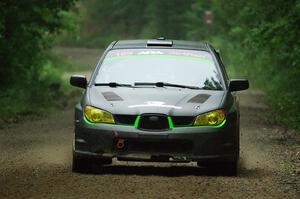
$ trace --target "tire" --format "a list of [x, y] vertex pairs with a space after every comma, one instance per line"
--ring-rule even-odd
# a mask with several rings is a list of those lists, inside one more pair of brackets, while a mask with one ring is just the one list
[[72, 167], [72, 172], [81, 173], [90, 173], [91, 171], [92, 165], [92, 161], [90, 159], [86, 158], [80, 158], [78, 157], [73, 154]]
[[231, 162], [224, 162], [223, 165], [223, 173], [228, 176], [237, 176], [238, 174], [238, 161], [235, 161]]
[[218, 175], [233, 176], [237, 176], [238, 172], [238, 162], [236, 159], [235, 161], [229, 162], [197, 162], [197, 165], [200, 167], [205, 167], [205, 168], [208, 173], [209, 174]]
[[112, 162], [112, 158], [100, 157], [102, 158], [89, 158], [77, 157], [73, 152], [72, 170], [72, 172], [81, 173], [87, 173], [85, 174], [92, 173], [99, 173], [101, 166], [109, 164], [113, 163]]

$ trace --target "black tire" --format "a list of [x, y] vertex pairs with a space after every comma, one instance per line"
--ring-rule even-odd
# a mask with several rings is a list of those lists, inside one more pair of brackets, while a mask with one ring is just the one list
[[80, 158], [73, 154], [72, 167], [72, 172], [81, 173], [90, 173], [91, 171], [92, 165], [92, 161], [90, 159], [86, 158], [81, 158], [80, 156]]
[[238, 174], [238, 161], [234, 161], [232, 162], [224, 162], [223, 165], [223, 172], [225, 175], [232, 176], [237, 176]]
[[101, 166], [109, 164], [113, 163], [112, 162], [112, 158], [100, 157], [102, 158], [89, 158], [77, 157], [73, 152], [72, 170], [72, 172], [81, 173], [87, 173], [85, 174], [92, 173], [100, 173], [101, 167]]
[[236, 160], [237, 161], [227, 162], [197, 162], [197, 165], [200, 167], [204, 167], [208, 173], [209, 174], [218, 175], [233, 176], [237, 176], [238, 172], [238, 161]]

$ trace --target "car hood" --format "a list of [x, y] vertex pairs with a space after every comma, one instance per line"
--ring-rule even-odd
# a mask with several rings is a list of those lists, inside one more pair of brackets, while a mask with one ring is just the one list
[[219, 108], [220, 105], [225, 93], [224, 91], [202, 90], [181, 89], [181, 88], [160, 87], [134, 88], [120, 87], [114, 88], [108, 87], [92, 86], [87, 92], [90, 105], [97, 107], [115, 114], [120, 114], [139, 115], [145, 113], [156, 113], [169, 115], [186, 116], [193, 116]]

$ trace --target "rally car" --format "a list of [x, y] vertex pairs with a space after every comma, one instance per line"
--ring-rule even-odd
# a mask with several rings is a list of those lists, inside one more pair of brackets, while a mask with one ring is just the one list
[[237, 175], [237, 165], [239, 158], [239, 121], [240, 117], [238, 99], [235, 91], [245, 90], [250, 86], [247, 79], [229, 79], [219, 53], [209, 44], [205, 42], [170, 40], [163, 38], [145, 40], [124, 40], [112, 42], [105, 51], [96, 66], [88, 82], [85, 76], [77, 75], [71, 76], [70, 81], [71, 85], [85, 89], [82, 99], [75, 107], [75, 133], [73, 147], [73, 160], [72, 169], [76, 172], [87, 172], [95, 163], [99, 166], [112, 163], [113, 158], [122, 161], [180, 162], [197, 162], [198, 166], [208, 167], [226, 171], [231, 175]]

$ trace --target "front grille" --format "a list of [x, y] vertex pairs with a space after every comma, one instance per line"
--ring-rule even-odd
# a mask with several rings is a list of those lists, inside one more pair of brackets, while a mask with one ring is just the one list
[[177, 126], [191, 126], [193, 124], [194, 120], [195, 117], [191, 116], [174, 116], [170, 117], [172, 118], [173, 125], [176, 127]]
[[134, 125], [134, 123], [137, 117], [137, 115], [125, 115], [117, 114], [119, 115], [114, 115], [115, 122], [118, 124], [129, 125]]
[[141, 115], [138, 126], [139, 129], [144, 130], [159, 131], [163, 131], [169, 129], [169, 124], [168, 119], [166, 115], [158, 114], [143, 114], [145, 115]]
[[[138, 127], [139, 129], [148, 130], [155, 130], [159, 131], [162, 130], [166, 130], [170, 128], [167, 116], [162, 114], [143, 114], [140, 118]], [[172, 116], [171, 119], [174, 126], [175, 127], [186, 126], [190, 126], [193, 124], [195, 117], [191, 116]], [[116, 114], [114, 117], [116, 124], [125, 125], [129, 125], [133, 126], [138, 116], [139, 115], [135, 115]], [[157, 121], [149, 121], [149, 117], [151, 117], [152, 116], [157, 117]]]
[[127, 140], [126, 144], [127, 146], [127, 150], [133, 152], [139, 152], [160, 153], [182, 153], [191, 152], [193, 149], [193, 145], [191, 141], [185, 140], [161, 140], [157, 141], [151, 140], [147, 140], [129, 139], [131, 140]]

